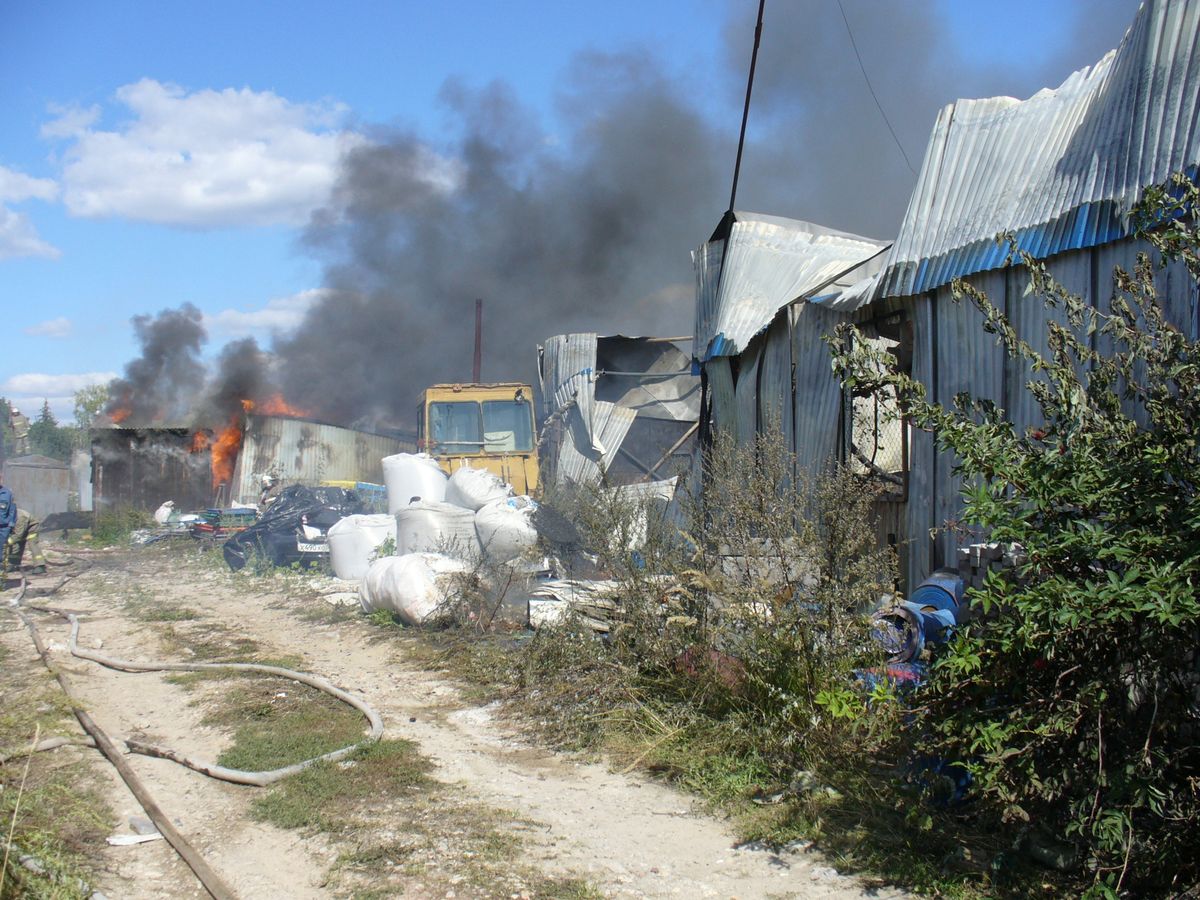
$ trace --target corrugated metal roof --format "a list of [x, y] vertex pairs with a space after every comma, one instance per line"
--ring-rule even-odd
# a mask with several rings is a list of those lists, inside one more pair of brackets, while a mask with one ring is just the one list
[[738, 355], [754, 335], [766, 328], [777, 311], [790, 302], [827, 289], [832, 292], [862, 279], [861, 264], [882, 254], [889, 244], [796, 220], [735, 211], [727, 238], [717, 238], [701, 246], [692, 257], [697, 275], [697, 302], [693, 354], [702, 362], [714, 357]]
[[963, 276], [1003, 266], [1008, 248], [994, 244], [998, 231], [1013, 231], [1020, 247], [1038, 258], [1113, 241], [1128, 234], [1127, 214], [1145, 186], [1163, 181], [1176, 170], [1195, 176], [1200, 157], [1200, 0], [1145, 0], [1121, 45], [1093, 66], [1074, 73], [1056, 89], [1043, 90], [1023, 102], [1008, 97], [958, 101], [943, 109], [932, 132], [918, 183], [874, 296], [906, 296], [925, 292]]

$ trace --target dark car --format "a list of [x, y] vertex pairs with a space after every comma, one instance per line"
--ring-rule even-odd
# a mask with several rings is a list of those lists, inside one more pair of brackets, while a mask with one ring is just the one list
[[223, 546], [224, 558], [232, 570], [236, 571], [244, 567], [252, 556], [258, 556], [276, 566], [288, 567], [296, 564], [302, 567], [323, 563], [328, 557], [327, 530], [341, 518], [363, 512], [365, 504], [357, 492], [336, 487], [309, 488], [299, 485], [292, 485], [283, 489], [254, 525], [231, 537]]

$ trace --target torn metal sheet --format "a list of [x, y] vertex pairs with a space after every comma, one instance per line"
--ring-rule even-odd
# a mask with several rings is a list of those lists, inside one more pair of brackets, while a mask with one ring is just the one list
[[[735, 356], [746, 348], [751, 338], [766, 328], [779, 310], [797, 299], [840, 291], [872, 273], [863, 267], [876, 259], [880, 265], [890, 243], [845, 233], [806, 222], [737, 211], [727, 223], [727, 235], [714, 238], [693, 254], [698, 286], [693, 354], [701, 363], [717, 356]], [[720, 253], [713, 249], [714, 243], [724, 246]]]
[[700, 401], [699, 378], [691, 372], [689, 356], [670, 339], [619, 336], [601, 337], [590, 333], [553, 336], [539, 348], [539, 376], [546, 424], [542, 433], [543, 459], [548, 477], [561, 483], [594, 482], [606, 477], [615, 482], [658, 479], [672, 473], [660, 471], [687, 456], [698, 419]]
[[1020, 248], [1039, 258], [1112, 242], [1131, 233], [1127, 215], [1145, 186], [1159, 183], [1180, 170], [1196, 177], [1200, 154], [1200, 4], [1197, 0], [1145, 0], [1121, 44], [1093, 65], [1073, 73], [1056, 89], [1043, 89], [1023, 102], [1009, 97], [957, 101], [942, 109], [933, 130], [916, 187], [875, 296], [913, 296], [949, 283], [952, 279], [1005, 266], [1008, 250], [993, 240], [999, 231], [1011, 232]]

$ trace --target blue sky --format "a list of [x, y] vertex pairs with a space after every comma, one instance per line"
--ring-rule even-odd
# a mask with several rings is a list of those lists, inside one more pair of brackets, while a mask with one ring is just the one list
[[[553, 140], [563, 77], [579, 52], [643, 50], [681, 80], [705, 116], [736, 134], [754, 3], [699, 0], [586, 3], [462, 0], [456, 3], [174, 2], [0, 2], [0, 308], [4, 309], [5, 350], [0, 356], [0, 393], [32, 414], [46, 397], [60, 419], [70, 420], [73, 390], [116, 375], [138, 351], [129, 319], [191, 302], [204, 313], [212, 355], [229, 339], [251, 335], [264, 345], [296, 324], [323, 287], [323, 264], [306, 250], [299, 236], [311, 212], [327, 204], [343, 151], [375, 140], [380, 128], [399, 128], [423, 136], [431, 150], [431, 172], [453, 173], [455, 164], [438, 137], [451, 125], [440, 93], [449, 78], [473, 87], [504, 81]], [[1019, 1], [1001, 6], [970, 0], [929, 3], [844, 0], [851, 20], [865, 23], [907, 8], [941, 29], [934, 51], [946, 58], [938, 103], [969, 95], [975, 86], [1023, 96], [1114, 47], [1137, 6], [1132, 0], [1106, 0], [1099, 23], [1090, 3]], [[858, 84], [862, 77], [851, 54], [842, 53], [829, 80]], [[767, 42], [776, 9], [828, 5], [833, 0], [767, 0]], [[860, 103], [843, 109], [847, 122], [878, 119], [874, 107]], [[907, 134], [926, 134], [933, 118], [924, 109]], [[872, 153], [897, 153], [883, 131]], [[915, 136], [906, 150], [917, 165], [924, 145]], [[804, 217], [804, 209], [762, 210]]]

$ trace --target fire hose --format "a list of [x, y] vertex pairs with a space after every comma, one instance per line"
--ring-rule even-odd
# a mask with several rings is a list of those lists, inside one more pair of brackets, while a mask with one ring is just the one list
[[[126, 672], [171, 671], [175, 672], [220, 671], [251, 672], [281, 677], [313, 687], [356, 709], [366, 717], [371, 726], [369, 734], [358, 742], [295, 764], [266, 771], [245, 771], [191, 760], [170, 749], [128, 740], [124, 742], [130, 752], [171, 760], [215, 779], [252, 786], [266, 786], [300, 772], [319, 762], [332, 762], [345, 758], [361, 747], [379, 741], [384, 729], [382, 718], [370, 705], [319, 676], [274, 666], [251, 663], [177, 663], [158, 661], [140, 663], [111, 657], [78, 647], [80, 623], [77, 614], [68, 610], [22, 604], [28, 585], [22, 575], [20, 591], [12, 604], [16, 613], [28, 629], [42, 661], [55, 676], [71, 704], [75, 716], [96, 747], [108, 758], [158, 829], [216, 900], [236, 897], [176, 828], [147, 791], [111, 740], [79, 705], [61, 672], [55, 669], [35, 623], [24, 611], [28, 609], [65, 618], [71, 626], [68, 648], [73, 656]], [[66, 739], [50, 739], [35, 746], [34, 750], [47, 750], [68, 743], [85, 743]], [[0, 764], [14, 754], [0, 754]]]

